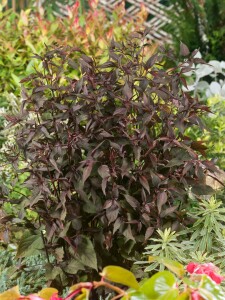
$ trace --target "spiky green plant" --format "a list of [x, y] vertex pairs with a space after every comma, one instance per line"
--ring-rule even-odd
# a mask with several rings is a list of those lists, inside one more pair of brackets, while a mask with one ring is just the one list
[[191, 217], [196, 218], [196, 222], [189, 229], [182, 232], [186, 234], [191, 232], [190, 241], [194, 243], [194, 251], [201, 251], [211, 253], [213, 245], [217, 244], [217, 240], [223, 240], [223, 234], [225, 223], [225, 208], [222, 202], [217, 200], [213, 197], [208, 200], [202, 200], [192, 213], [188, 213]]
[[[159, 237], [157, 238], [152, 238], [149, 240], [150, 244], [146, 247], [145, 248], [146, 252], [143, 253], [146, 258], [149, 256], [156, 256], [170, 259], [175, 260], [175, 259], [180, 262], [184, 261], [184, 259], [183, 244], [178, 241], [179, 234], [174, 231], [173, 232], [171, 228], [167, 228], [163, 231], [159, 229], [157, 231]], [[145, 272], [149, 272], [156, 269], [163, 270], [164, 266], [158, 262], [156, 262], [149, 265], [144, 269]], [[139, 261], [135, 263], [137, 264], [149, 264], [148, 261], [144, 260], [146, 261]], [[190, 248], [190, 243], [185, 246], [186, 250]]]

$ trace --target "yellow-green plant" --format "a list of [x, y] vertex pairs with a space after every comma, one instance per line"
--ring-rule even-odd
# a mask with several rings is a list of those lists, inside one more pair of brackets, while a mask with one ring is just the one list
[[[157, 238], [151, 238], [149, 241], [149, 245], [145, 247], [146, 251], [142, 254], [146, 257], [151, 256], [156, 256], [160, 257], [174, 260], [175, 259], [180, 262], [184, 262], [186, 257], [185, 251], [186, 251], [190, 250], [191, 246], [190, 244], [182, 243], [179, 240], [179, 234], [176, 232], [171, 230], [171, 228], [167, 228], [163, 231], [159, 229], [157, 231], [159, 237]], [[164, 265], [159, 262], [161, 261], [156, 261], [153, 263], [149, 265], [149, 261], [139, 261], [135, 263], [138, 264], [148, 264], [148, 265], [144, 270], [145, 272], [149, 272], [159, 268], [159, 270], [163, 270], [164, 269]]]
[[184, 234], [190, 233], [190, 239], [194, 244], [194, 251], [198, 251], [211, 252], [213, 247], [217, 244], [217, 240], [222, 240], [225, 227], [225, 208], [222, 202], [217, 200], [213, 197], [208, 200], [201, 200], [198, 207], [197, 207], [191, 212], [187, 214], [196, 219], [196, 222], [188, 229], [183, 232]]

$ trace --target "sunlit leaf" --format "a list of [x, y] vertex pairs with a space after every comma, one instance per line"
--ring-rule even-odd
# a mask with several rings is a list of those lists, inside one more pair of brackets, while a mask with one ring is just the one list
[[144, 282], [144, 284], [140, 287], [140, 291], [146, 295], [151, 299], [157, 299], [161, 296], [165, 294], [172, 289], [173, 289], [176, 282], [176, 279], [174, 275], [168, 271], [163, 271], [157, 273], [151, 277], [151, 278]]
[[38, 294], [38, 296], [46, 300], [50, 300], [52, 295], [57, 294], [58, 294], [58, 290], [54, 288], [45, 288], [41, 290]]
[[149, 256], [148, 261], [151, 262], [157, 261], [162, 264], [166, 266], [170, 271], [174, 272], [177, 276], [181, 277], [185, 274], [185, 270], [183, 265], [175, 261], [165, 258], [157, 257], [153, 256]]
[[17, 286], [15, 287], [14, 287], [0, 294], [0, 300], [18, 300], [19, 296], [20, 298], [19, 287]]
[[104, 268], [101, 274], [101, 276], [102, 276], [106, 279], [113, 282], [118, 283], [137, 289], [139, 288], [139, 285], [133, 273], [121, 267], [115, 266], [108, 266]]

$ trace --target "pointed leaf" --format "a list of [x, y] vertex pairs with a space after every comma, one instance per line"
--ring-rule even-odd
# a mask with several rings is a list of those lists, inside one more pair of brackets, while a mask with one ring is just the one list
[[41, 249], [43, 249], [43, 243], [41, 235], [31, 235], [25, 234], [21, 239], [20, 241], [17, 249], [17, 253], [16, 257], [20, 258], [28, 256], [33, 255]]
[[188, 48], [185, 44], [181, 42], [180, 45], [180, 55], [182, 56], [186, 56], [190, 54], [190, 52]]
[[157, 207], [160, 214], [161, 212], [162, 207], [167, 201], [167, 194], [164, 190], [163, 192], [160, 192], [157, 196]]
[[178, 277], [182, 277], [185, 273], [185, 270], [183, 265], [175, 261], [169, 259], [156, 256], [149, 256], [148, 261], [151, 262], [157, 261], [158, 262], [164, 265], [171, 271], [177, 275]]
[[139, 179], [141, 184], [148, 192], [150, 195], [150, 189], [148, 181], [145, 176], [140, 176]]
[[83, 184], [84, 184], [86, 180], [87, 180], [91, 173], [93, 166], [93, 161], [90, 161], [86, 167], [84, 168], [83, 172], [83, 176], [82, 180]]
[[128, 286], [133, 288], [137, 290], [138, 288], [139, 290], [139, 285], [133, 273], [121, 267], [115, 266], [108, 266], [106, 267], [105, 267], [100, 275], [104, 277], [106, 279], [113, 282]]
[[83, 265], [84, 263], [84, 265], [97, 270], [97, 260], [95, 250], [91, 241], [89, 238], [83, 235], [80, 235], [76, 240], [77, 248], [78, 260], [80, 260]]

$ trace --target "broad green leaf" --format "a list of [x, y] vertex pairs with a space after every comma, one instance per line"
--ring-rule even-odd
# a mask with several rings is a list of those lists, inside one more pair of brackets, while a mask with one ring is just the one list
[[41, 235], [31, 235], [25, 234], [21, 239], [18, 246], [16, 258], [20, 258], [28, 256], [33, 255], [38, 252], [38, 250], [44, 249], [43, 248], [43, 243]]
[[19, 289], [19, 287], [17, 286], [15, 287], [14, 287], [0, 294], [0, 300], [18, 300], [20, 296]]
[[164, 265], [171, 271], [177, 275], [178, 277], [182, 277], [185, 273], [185, 270], [183, 265], [175, 261], [169, 259], [156, 256], [149, 256], [148, 261], [151, 262], [157, 261], [158, 262]]
[[167, 293], [158, 298], [158, 300], [169, 300], [167, 299], [172, 300], [177, 300], [177, 299], [179, 292], [177, 289], [174, 289], [167, 292]]
[[70, 261], [69, 261], [67, 266], [64, 268], [65, 272], [69, 273], [70, 274], [75, 274], [79, 271], [81, 270], [85, 270], [85, 269], [84, 265], [78, 260], [74, 259]]
[[110, 281], [128, 286], [133, 288], [137, 290], [138, 288], [139, 290], [139, 285], [133, 273], [121, 267], [115, 266], [108, 266], [106, 267], [105, 267], [100, 275]]
[[45, 288], [41, 290], [38, 294], [39, 297], [44, 299], [45, 300], [50, 300], [51, 298], [54, 294], [58, 294], [58, 290], [54, 288]]
[[173, 289], [176, 282], [176, 279], [174, 275], [168, 271], [161, 271], [163, 272], [159, 272], [154, 275], [149, 279], [143, 283], [143, 284], [140, 288], [140, 292], [144, 293], [147, 296], [151, 299], [157, 299], [161, 296], [165, 294], [172, 289]]
[[91, 241], [88, 237], [81, 235], [76, 239], [77, 247], [78, 260], [80, 260], [82, 264], [86, 266], [94, 269], [97, 270], [97, 260], [95, 250]]

